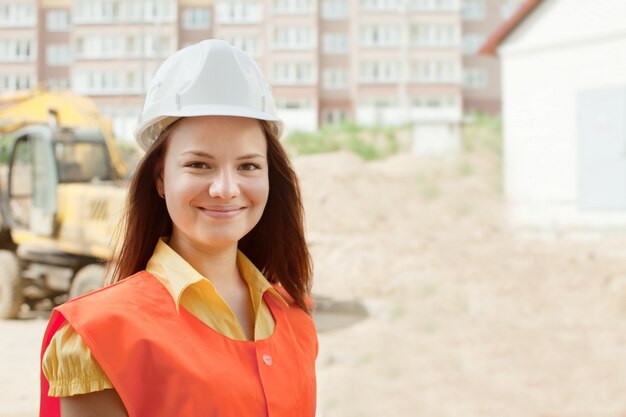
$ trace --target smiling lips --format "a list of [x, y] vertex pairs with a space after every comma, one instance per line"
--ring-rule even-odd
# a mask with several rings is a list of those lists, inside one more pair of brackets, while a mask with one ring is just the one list
[[236, 216], [243, 211], [247, 207], [237, 206], [215, 206], [213, 207], [200, 207], [200, 210], [206, 215], [212, 218], [217, 219], [229, 219]]

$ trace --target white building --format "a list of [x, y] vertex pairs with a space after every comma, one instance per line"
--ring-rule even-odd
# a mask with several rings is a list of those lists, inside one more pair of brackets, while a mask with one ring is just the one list
[[514, 224], [525, 226], [602, 227], [626, 226], [626, 2], [622, 0], [587, 1], [575, 0], [527, 0], [515, 16], [496, 31], [482, 48], [483, 53], [497, 53], [501, 59], [504, 138], [504, 189], [511, 208], [511, 219]]

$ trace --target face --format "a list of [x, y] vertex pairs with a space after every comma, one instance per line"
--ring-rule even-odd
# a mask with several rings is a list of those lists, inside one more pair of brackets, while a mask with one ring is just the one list
[[179, 119], [165, 145], [162, 167], [156, 183], [159, 193], [165, 196], [166, 205], [174, 227], [169, 245], [177, 249], [191, 248], [206, 250], [236, 247], [238, 241], [258, 223], [263, 213], [269, 192], [266, 137], [258, 121], [254, 119], [223, 116], [205, 116]]

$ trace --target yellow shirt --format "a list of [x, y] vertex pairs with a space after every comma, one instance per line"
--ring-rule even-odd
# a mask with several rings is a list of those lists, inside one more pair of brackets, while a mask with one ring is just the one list
[[[161, 239], [157, 245], [153, 254], [147, 265], [146, 270], [155, 276], [168, 290], [174, 301], [178, 310], [180, 305], [206, 324], [227, 337], [238, 340], [247, 340], [235, 315], [208, 279], [204, 277]], [[42, 369], [50, 384], [49, 395], [60, 397], [99, 391], [113, 387], [96, 361], [92, 358], [90, 350], [67, 322], [54, 335], [43, 357]], [[275, 324], [269, 309], [261, 297], [267, 291], [286, 305], [288, 305], [250, 260], [242, 252], [237, 253], [237, 266], [241, 275], [248, 285], [255, 316], [254, 340], [267, 338], [273, 333]]]

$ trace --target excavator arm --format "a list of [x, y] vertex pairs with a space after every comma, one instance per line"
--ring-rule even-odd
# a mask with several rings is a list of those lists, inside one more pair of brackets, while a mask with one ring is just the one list
[[96, 104], [88, 97], [78, 95], [70, 91], [47, 91], [43, 89], [36, 89], [29, 92], [14, 95], [10, 97], [0, 98], [0, 135], [8, 134], [29, 125], [42, 124], [70, 128], [95, 128], [102, 132], [111, 161], [111, 169], [115, 178], [123, 178], [127, 172], [122, 159], [116, 148], [111, 122], [100, 114]]

